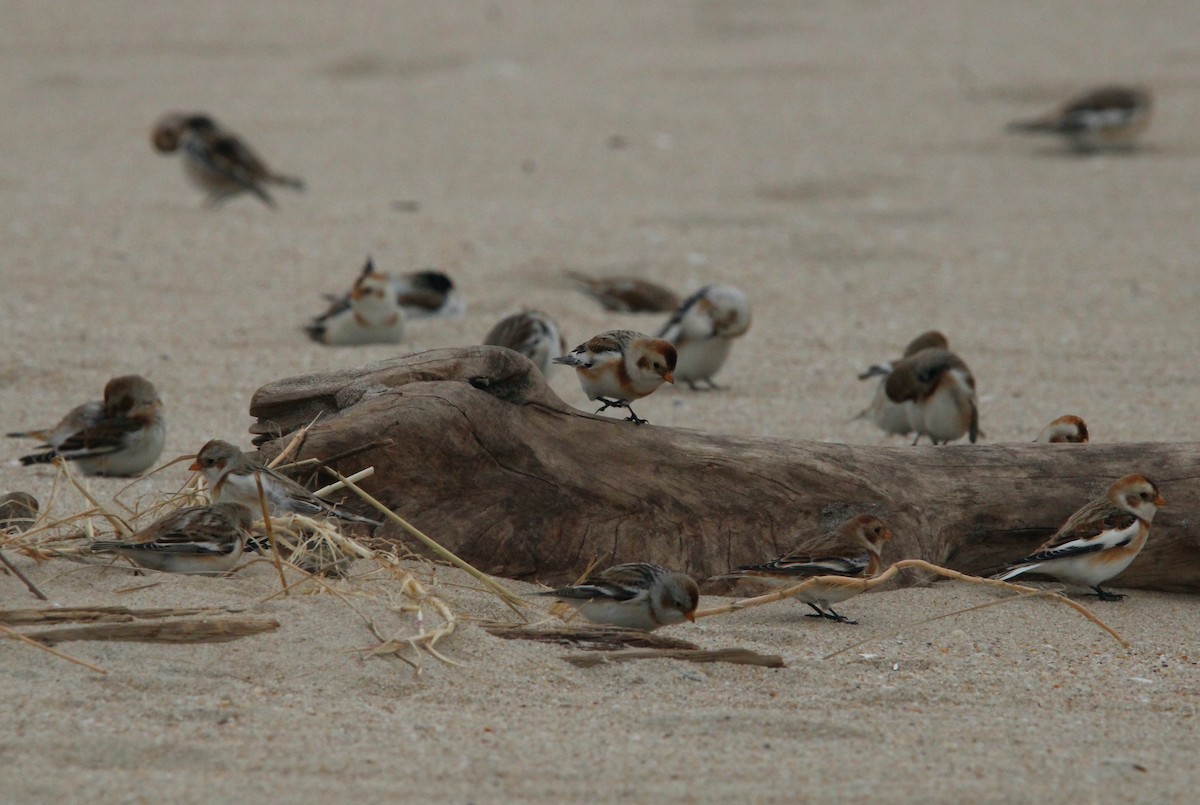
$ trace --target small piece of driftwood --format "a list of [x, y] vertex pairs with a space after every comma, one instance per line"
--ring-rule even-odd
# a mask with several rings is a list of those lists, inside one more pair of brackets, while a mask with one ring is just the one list
[[185, 609], [169, 608], [134, 609], [116, 606], [102, 606], [100, 607], [87, 607], [43, 609], [26, 608], [18, 609], [0, 610], [0, 623], [11, 625], [28, 625], [69, 622], [100, 622], [104, 623], [125, 622], [142, 619], [158, 619], [172, 617], [185, 617], [208, 613], [226, 612], [233, 613], [240, 610], [217, 608], [189, 608]]
[[279, 621], [259, 618], [224, 618], [212, 619], [124, 623], [111, 623], [43, 630], [24, 634], [30, 639], [48, 645], [69, 641], [89, 640], [102, 641], [106, 640], [163, 643], [202, 643], [225, 642], [278, 629]]
[[518, 639], [560, 644], [568, 644], [590, 651], [611, 651], [629, 648], [642, 648], [662, 650], [701, 650], [698, 645], [685, 640], [637, 630], [600, 626], [561, 626], [539, 627], [521, 624], [488, 623], [482, 627], [491, 634], [504, 639]]
[[[536, 367], [522, 355], [499, 346], [434, 350], [350, 369], [279, 380], [256, 391], [250, 408], [263, 460], [278, 454], [294, 431], [320, 418], [308, 431], [296, 459], [334, 457], [360, 445], [390, 439], [395, 443], [335, 463], [344, 475], [371, 464], [377, 471], [362, 487], [451, 552], [490, 575], [570, 584], [585, 565], [643, 561], [666, 565], [702, 579], [778, 556], [804, 535], [830, 530], [850, 516], [867, 513], [886, 518], [896, 537], [885, 546], [884, 561], [913, 558], [976, 575], [988, 575], [1009, 561], [1029, 554], [1075, 511], [1123, 475], [1140, 471], [1157, 482], [1168, 504], [1157, 515], [1147, 545], [1129, 569], [1109, 583], [1114, 587], [1137, 587], [1176, 592], [1200, 593], [1200, 478], [1199, 443], [1036, 444], [1030, 443], [885, 447], [737, 437], [630, 422], [574, 409], [553, 393]], [[413, 544], [401, 529], [390, 523], [375, 532], [377, 538]], [[346, 508], [370, 514], [362, 502], [346, 494]], [[929, 578], [914, 570], [901, 580], [911, 582]], [[726, 582], [713, 582], [705, 589], [725, 592]]]
[[563, 659], [579, 667], [592, 667], [606, 663], [645, 659], [671, 659], [702, 663], [720, 662], [774, 668], [782, 668], [786, 666], [781, 656], [760, 654], [751, 650], [738, 648], [712, 650], [696, 649], [635, 649], [612, 652], [587, 654], [565, 655]]

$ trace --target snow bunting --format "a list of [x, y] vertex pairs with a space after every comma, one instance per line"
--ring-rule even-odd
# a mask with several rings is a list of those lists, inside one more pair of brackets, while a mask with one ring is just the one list
[[595, 412], [599, 413], [610, 407], [625, 408], [631, 413], [627, 420], [640, 425], [646, 421], [636, 416], [629, 403], [649, 395], [665, 382], [674, 382], [673, 375], [677, 360], [676, 350], [670, 342], [628, 330], [614, 330], [595, 336], [566, 355], [553, 359], [553, 362], [575, 367], [577, 375], [587, 399], [602, 401], [602, 407]]
[[1080, 417], [1073, 415], [1065, 415], [1055, 419], [1041, 431], [1035, 441], [1047, 443], [1087, 443], [1089, 439], [1089, 433], [1086, 423]]
[[201, 113], [170, 113], [159, 120], [153, 131], [152, 141], [156, 149], [163, 153], [171, 153], [182, 148], [185, 172], [191, 181], [208, 194], [207, 205], [214, 206], [242, 192], [252, 193], [271, 208], [277, 205], [263, 185], [276, 184], [303, 190], [305, 184], [300, 179], [274, 173], [253, 150], [236, 135], [221, 128], [212, 117]]
[[657, 565], [642, 563], [629, 563], [616, 565], [587, 577], [583, 583], [537, 594], [554, 597], [576, 608], [582, 616], [591, 622], [651, 632], [660, 627], [694, 620], [699, 601], [699, 587], [690, 576]]
[[85, 475], [126, 476], [138, 475], [151, 467], [163, 452], [166, 426], [162, 413], [162, 403], [154, 386], [137, 374], [112, 378], [105, 386], [103, 401], [90, 401], [74, 408], [53, 429], [8, 433], [7, 437], [39, 439], [45, 452], [23, 456], [17, 462], [25, 466], [52, 462], [57, 457], [74, 462]]
[[[813, 540], [807, 540], [779, 558], [760, 565], [745, 566], [716, 578], [751, 578], [779, 588], [794, 586], [810, 578], [825, 576], [859, 580], [877, 575], [882, 565], [882, 544], [893, 536], [886, 524], [876, 516], [862, 515], [847, 520], [836, 529]], [[815, 612], [808, 617], [820, 617], [844, 623], [857, 623], [835, 612], [831, 606], [861, 593], [860, 585], [840, 583], [838, 578], [819, 581], [794, 596], [798, 601], [808, 604]]]
[[326, 312], [309, 323], [305, 329], [311, 339], [327, 345], [358, 345], [372, 343], [400, 343], [404, 329], [404, 317], [389, 276], [375, 271], [373, 262], [369, 257], [350, 293], [334, 302]]
[[751, 325], [751, 314], [748, 301], [741, 291], [731, 286], [712, 285], [702, 288], [683, 302], [675, 311], [658, 336], [669, 341], [677, 348], [678, 360], [674, 374], [677, 379], [687, 383], [692, 390], [696, 390], [696, 383], [703, 380], [711, 390], [718, 388], [712, 378], [720, 369], [728, 356], [733, 339], [744, 335]]
[[[912, 431], [910, 410], [915, 404], [911, 402], [892, 402], [888, 397], [885, 389], [887, 378], [890, 375], [895, 362], [886, 362], [873, 365], [858, 376], [859, 380], [866, 380], [875, 377], [881, 377], [870, 405], [853, 418], [866, 418], [889, 435], [906, 435]], [[927, 331], [909, 343], [902, 356], [907, 357], [929, 347], [948, 349], [948, 342], [944, 335], [937, 331]]]
[[1065, 583], [1089, 587], [1094, 590], [1100, 600], [1113, 601], [1125, 596], [1103, 590], [1101, 584], [1123, 572], [1139, 553], [1148, 538], [1151, 522], [1158, 508], [1166, 504], [1156, 485], [1142, 474], [1130, 474], [1113, 483], [1104, 497], [1093, 500], [1070, 516], [1063, 526], [1033, 554], [1011, 563], [995, 578], [1007, 580], [1028, 572], [1049, 575]]
[[924, 434], [935, 444], [944, 444], [968, 434], [971, 443], [975, 443], [982, 433], [979, 429], [975, 381], [968, 367], [958, 356], [946, 349], [938, 347], [926, 347], [896, 362], [885, 380], [885, 391], [889, 400], [895, 403], [914, 402], [908, 409], [910, 427], [916, 434], [914, 446]]
[[1153, 105], [1151, 93], [1143, 87], [1105, 86], [1086, 93], [1070, 101], [1054, 112], [1035, 119], [1011, 122], [1006, 129], [1010, 131], [1029, 133], [1048, 133], [1064, 136], [1076, 151], [1089, 152], [1107, 148], [1129, 148], [1149, 124]]
[[118, 553], [139, 567], [168, 572], [195, 575], [217, 575], [231, 570], [241, 558], [253, 519], [250, 508], [236, 503], [186, 507], [166, 515], [139, 532], [130, 541], [95, 541], [88, 546], [92, 553]]
[[539, 369], [544, 376], [547, 372], [551, 361], [566, 354], [566, 342], [556, 322], [545, 313], [535, 310], [526, 310], [507, 317], [498, 322], [484, 338], [483, 344], [506, 347], [527, 356]]
[[465, 311], [465, 303], [457, 291], [451, 277], [441, 272], [427, 269], [393, 278], [393, 287], [398, 302], [409, 318], [442, 317], [450, 317], [462, 315]]
[[670, 290], [647, 280], [630, 276], [621, 276], [602, 278], [594, 278], [576, 271], [565, 271], [566, 275], [575, 282], [580, 290], [600, 303], [606, 310], [620, 312], [671, 312], [679, 305], [678, 296]]
[[258, 485], [260, 480], [264, 496], [273, 517], [293, 513], [309, 516], [332, 516], [349, 521], [379, 525], [379, 521], [373, 520], [336, 509], [332, 503], [318, 498], [302, 486], [273, 469], [253, 461], [234, 445], [221, 440], [211, 440], [201, 448], [189, 470], [201, 472], [208, 487], [210, 497], [214, 503], [239, 503], [257, 513], [261, 512]]
[[31, 528], [37, 519], [39, 511], [39, 503], [33, 495], [22, 491], [16, 491], [0, 495], [0, 533], [21, 533]]

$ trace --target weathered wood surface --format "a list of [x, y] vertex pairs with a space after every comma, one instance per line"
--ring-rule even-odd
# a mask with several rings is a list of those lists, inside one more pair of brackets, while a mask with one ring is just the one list
[[[300, 457], [329, 457], [387, 437], [393, 445], [355, 455], [336, 466], [344, 474], [372, 464], [377, 472], [363, 486], [419, 528], [485, 572], [558, 584], [572, 580], [593, 560], [601, 566], [623, 561], [655, 561], [703, 578], [777, 555], [803, 536], [832, 526], [857, 513], [879, 513], [892, 524], [896, 537], [885, 549], [885, 559], [917, 558], [967, 572], [988, 572], [1034, 548], [1077, 508], [1125, 473], [1142, 472], [1158, 483], [1169, 505], [1157, 514], [1148, 547], [1114, 586], [1200, 593], [1200, 443], [1143, 443], [1071, 445], [1019, 444], [879, 447], [745, 438], [632, 423], [573, 409], [554, 394], [528, 359], [501, 347], [477, 347], [431, 351], [344, 371], [279, 380], [258, 390], [250, 406], [264, 459], [279, 452], [291, 432], [321, 415], [300, 449]], [[387, 526], [378, 535], [401, 540]]]

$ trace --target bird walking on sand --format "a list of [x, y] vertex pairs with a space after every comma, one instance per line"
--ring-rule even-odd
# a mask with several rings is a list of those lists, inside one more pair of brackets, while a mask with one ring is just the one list
[[220, 127], [211, 116], [201, 113], [175, 113], [166, 114], [159, 120], [152, 133], [152, 143], [159, 152], [166, 154], [182, 149], [185, 173], [192, 182], [207, 194], [206, 204], [216, 206], [230, 198], [244, 192], [252, 194], [270, 208], [278, 206], [265, 187], [272, 184], [303, 190], [305, 184], [301, 179], [276, 173], [238, 136]]
[[580, 291], [598, 301], [605, 310], [617, 312], [671, 312], [679, 305], [679, 297], [667, 288], [639, 277], [630, 276], [592, 277], [577, 271], [567, 270], [565, 275], [575, 282]]
[[483, 341], [484, 345], [507, 347], [528, 357], [545, 376], [552, 361], [566, 354], [566, 342], [555, 319], [540, 310], [526, 310], [503, 318], [488, 332]]
[[293, 513], [310, 517], [329, 516], [348, 521], [380, 525], [378, 521], [342, 511], [329, 502], [317, 497], [299, 484], [273, 469], [252, 460], [233, 444], [220, 440], [210, 440], [201, 449], [188, 470], [200, 472], [208, 487], [210, 497], [214, 503], [238, 503], [260, 513], [259, 483], [271, 515], [278, 516]]
[[400, 343], [404, 332], [404, 317], [389, 276], [375, 271], [373, 261], [368, 258], [350, 293], [334, 301], [325, 313], [310, 322], [305, 328], [308, 335], [317, 342], [332, 346], [355, 345], [374, 343]]
[[[881, 378], [876, 387], [874, 396], [868, 406], [853, 419], [867, 419], [889, 435], [906, 435], [912, 432], [911, 411], [915, 404], [911, 401], [893, 402], [888, 398], [886, 391], [886, 382], [897, 360], [873, 365], [858, 376], [858, 380], [867, 380], [876, 377]], [[908, 357], [926, 348], [933, 347], [948, 349], [948, 342], [945, 336], [937, 331], [926, 331], [910, 342], [905, 349], [902, 357]]]
[[916, 434], [913, 445], [927, 435], [933, 444], [945, 444], [967, 435], [972, 444], [983, 434], [980, 429], [975, 380], [969, 368], [955, 353], [941, 347], [926, 347], [896, 362], [887, 376], [884, 387], [889, 400], [894, 403], [914, 403], [907, 409], [910, 427]]
[[411, 273], [393, 276], [393, 290], [401, 307], [408, 318], [453, 317], [462, 315], [465, 311], [466, 306], [452, 279], [445, 273], [430, 269], [425, 269]]
[[699, 587], [690, 576], [657, 565], [644, 563], [629, 563], [616, 565], [589, 576], [582, 583], [536, 594], [553, 597], [576, 608], [582, 616], [591, 622], [644, 631], [652, 631], [661, 627], [694, 620], [699, 601]]
[[1071, 515], [1060, 529], [1032, 554], [1009, 564], [996, 578], [1005, 581], [1029, 572], [1048, 575], [1068, 584], [1090, 587], [1101, 601], [1118, 601], [1125, 596], [1104, 590], [1101, 585], [1126, 570], [1145, 545], [1155, 513], [1165, 502], [1155, 484], [1143, 475], [1130, 474], [1114, 482], [1103, 497], [1093, 500]]
[[846, 600], [860, 593], [862, 588], [858, 581], [878, 575], [882, 565], [881, 553], [884, 542], [891, 539], [893, 535], [884, 521], [872, 515], [860, 515], [847, 520], [836, 529], [814, 539], [806, 540], [784, 555], [764, 564], [743, 566], [716, 579], [750, 578], [778, 588], [792, 587], [812, 578], [827, 577], [794, 595], [795, 599], [810, 606], [815, 611], [808, 617], [818, 617], [849, 624], [857, 623], [833, 611], [832, 605]]
[[214, 505], [192, 506], [168, 514], [139, 532], [130, 541], [94, 541], [88, 547], [92, 553], [117, 553], [139, 567], [168, 572], [193, 575], [218, 575], [232, 570], [242, 556], [253, 519], [250, 508], [234, 503], [219, 503]]
[[1039, 434], [1034, 442], [1049, 443], [1074, 443], [1083, 444], [1089, 442], [1089, 433], [1087, 425], [1082, 418], [1074, 415], [1064, 415], [1050, 422]]
[[610, 407], [625, 408], [631, 413], [627, 420], [639, 425], [646, 422], [633, 412], [630, 403], [649, 395], [665, 382], [674, 382], [673, 373], [677, 359], [676, 349], [667, 341], [650, 337], [632, 330], [616, 330], [599, 334], [553, 362], [574, 367], [582, 388], [588, 399], [601, 401], [602, 405], [595, 413], [600, 413]]
[[696, 383], [705, 382], [710, 390], [719, 388], [712, 378], [723, 366], [729, 354], [733, 340], [745, 334], [751, 325], [751, 313], [749, 303], [743, 292], [731, 286], [711, 285], [702, 288], [683, 302], [675, 311], [658, 335], [674, 345], [679, 355], [674, 373], [676, 380], [687, 383], [690, 389], [697, 390]]
[[85, 475], [110, 476], [135, 476], [150, 468], [160, 457], [165, 442], [166, 424], [162, 412], [162, 402], [153, 384], [137, 374], [113, 378], [105, 385], [103, 401], [91, 401], [75, 407], [52, 429], [8, 433], [7, 437], [38, 439], [42, 452], [23, 456], [15, 462], [25, 466], [48, 463], [57, 458], [72, 462]]
[[1098, 88], [1070, 100], [1058, 110], [1034, 119], [1015, 121], [1008, 125], [1007, 130], [1022, 133], [1051, 134], [1064, 137], [1074, 150], [1085, 153], [1106, 149], [1129, 149], [1148, 125], [1152, 116], [1153, 100], [1150, 91], [1142, 87], [1112, 85]]
[[0, 534], [7, 533], [22, 533], [30, 529], [37, 520], [40, 508], [38, 500], [32, 494], [22, 491], [14, 491], [0, 495]]

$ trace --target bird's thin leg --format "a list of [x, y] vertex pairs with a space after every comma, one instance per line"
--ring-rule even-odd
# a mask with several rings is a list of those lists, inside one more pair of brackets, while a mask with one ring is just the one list
[[917, 445], [920, 439], [921, 435], [919, 431], [911, 444], [913, 446]]
[[611, 407], [627, 407], [627, 405], [624, 401], [620, 400], [611, 399], [603, 397], [597, 397], [596, 400], [602, 403], [601, 408], [597, 409], [596, 414], [600, 413]]
[[825, 612], [818, 607], [817, 605], [810, 602], [805, 602], [809, 606], [815, 611], [812, 613], [806, 613], [806, 617], [821, 618], [825, 618], [826, 616]]
[[1113, 593], [1103, 589], [1098, 585], [1093, 585], [1092, 589], [1096, 591], [1097, 598], [1101, 601], [1119, 601], [1126, 597], [1124, 594]]

